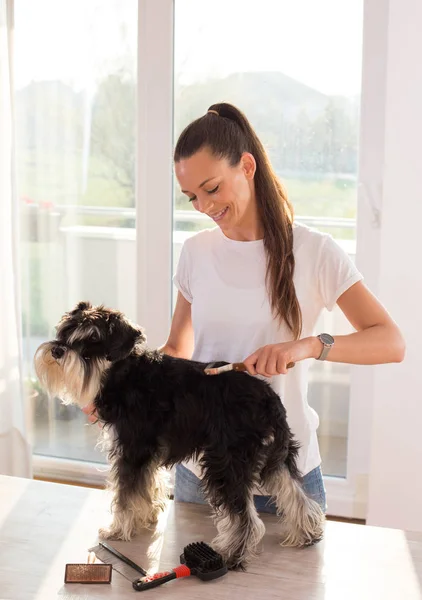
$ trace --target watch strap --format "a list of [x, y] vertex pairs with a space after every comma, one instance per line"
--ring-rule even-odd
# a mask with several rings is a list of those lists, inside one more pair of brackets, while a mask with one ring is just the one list
[[331, 348], [331, 346], [324, 344], [323, 345], [322, 351], [321, 353], [317, 360], [323, 361], [324, 360], [325, 360]]

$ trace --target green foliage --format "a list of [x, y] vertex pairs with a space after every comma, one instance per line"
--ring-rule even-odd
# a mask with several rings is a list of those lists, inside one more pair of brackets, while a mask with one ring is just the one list
[[25, 259], [27, 262], [22, 261], [21, 271], [24, 275], [23, 295], [30, 298], [29, 304], [25, 303], [22, 318], [22, 328], [24, 334], [29, 331], [31, 335], [47, 337], [49, 332], [49, 325], [46, 317], [43, 313], [42, 295], [43, 293], [41, 272], [44, 253], [41, 252], [41, 245], [37, 243], [32, 243], [30, 251]]
[[280, 73], [237, 73], [222, 79], [211, 80], [197, 85], [176, 88], [175, 116], [176, 124], [176, 137], [190, 121], [204, 114], [211, 104], [222, 101], [232, 102], [245, 112], [267, 150], [277, 173], [283, 178], [290, 173], [307, 178], [327, 173], [356, 175], [359, 112], [356, 98], [329, 97]]
[[109, 75], [100, 85], [94, 100], [92, 113], [91, 136], [91, 155], [88, 192], [89, 196], [94, 202], [99, 199], [93, 193], [98, 193], [98, 186], [95, 186], [95, 180], [103, 181], [104, 189], [100, 199], [106, 194], [106, 189], [112, 182], [111, 191], [118, 195], [114, 197], [114, 206], [135, 206], [135, 153], [136, 145], [135, 141], [136, 131], [136, 87], [134, 82], [129, 79], [115, 75]]
[[[33, 203], [47, 205], [47, 211], [61, 205], [76, 205], [126, 208], [135, 206], [136, 84], [123, 69], [102, 78], [91, 97], [60, 82], [34, 82], [17, 93], [16, 108], [19, 195]], [[232, 102], [245, 112], [266, 148], [276, 172], [285, 184], [297, 216], [356, 217], [356, 184], [358, 129], [358, 103], [356, 98], [329, 97], [280, 73], [237, 73], [227, 77], [184, 87], [175, 84], [175, 138], [191, 120], [204, 114], [211, 104], [221, 101]], [[34, 242], [28, 262], [24, 267], [31, 311], [23, 313], [24, 327], [29, 327], [32, 334], [46, 335], [48, 325], [42, 309], [41, 269], [47, 269], [48, 254], [40, 255]], [[49, 223], [44, 229], [52, 229], [52, 223], [134, 227], [134, 220], [128, 215], [77, 215], [70, 210], [65, 217], [50, 218], [46, 213], [37, 217], [39, 223]], [[176, 209], [193, 210], [192, 206], [174, 183], [174, 201]], [[177, 227], [185, 230], [198, 230], [204, 223], [178, 222]], [[344, 230], [339, 233], [345, 238], [353, 236], [353, 230]]]

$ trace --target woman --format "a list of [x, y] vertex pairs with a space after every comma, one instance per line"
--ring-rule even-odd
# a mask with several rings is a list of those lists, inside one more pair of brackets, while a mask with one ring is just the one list
[[[215, 221], [217, 228], [200, 232], [187, 240], [183, 247], [174, 281], [179, 291], [168, 340], [161, 349], [163, 353], [205, 362], [221, 361], [245, 362], [249, 374], [268, 378], [286, 407], [289, 424], [301, 446], [299, 461], [305, 489], [326, 510], [326, 503], [317, 438], [318, 417], [307, 401], [309, 359], [367, 365], [403, 361], [405, 346], [400, 331], [383, 307], [362, 282], [362, 276], [346, 254], [329, 236], [293, 222], [293, 210], [282, 185], [275, 174], [262, 145], [245, 116], [233, 105], [222, 103], [212, 105], [206, 114], [188, 125], [177, 142], [174, 157], [176, 175], [181, 188], [198, 211], [206, 214]], [[200, 487], [200, 472], [194, 461], [176, 467], [175, 500], [204, 503]], [[357, 332], [333, 338], [328, 332], [313, 332], [323, 307], [332, 310], [336, 303]], [[256, 494], [255, 501], [258, 510], [269, 512], [276, 511], [267, 496]], [[295, 363], [293, 368], [287, 369], [288, 363]]]

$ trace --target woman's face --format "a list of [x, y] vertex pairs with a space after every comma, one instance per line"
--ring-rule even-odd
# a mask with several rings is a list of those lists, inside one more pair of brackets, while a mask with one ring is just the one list
[[232, 167], [226, 159], [217, 159], [206, 149], [202, 149], [189, 158], [183, 159], [175, 164], [175, 172], [182, 191], [188, 196], [195, 209], [210, 216], [228, 237], [242, 238], [242, 231], [246, 232], [257, 225], [254, 179], [256, 165], [254, 157], [248, 153], [243, 154], [238, 165]]

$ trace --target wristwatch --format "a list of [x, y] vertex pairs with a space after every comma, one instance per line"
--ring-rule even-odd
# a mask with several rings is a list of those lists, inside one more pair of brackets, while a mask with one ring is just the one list
[[323, 347], [320, 356], [316, 359], [321, 361], [325, 360], [331, 348], [333, 347], [334, 343], [334, 339], [330, 334], [326, 333], [322, 333], [318, 335], [317, 336], [317, 337], [323, 345]]

